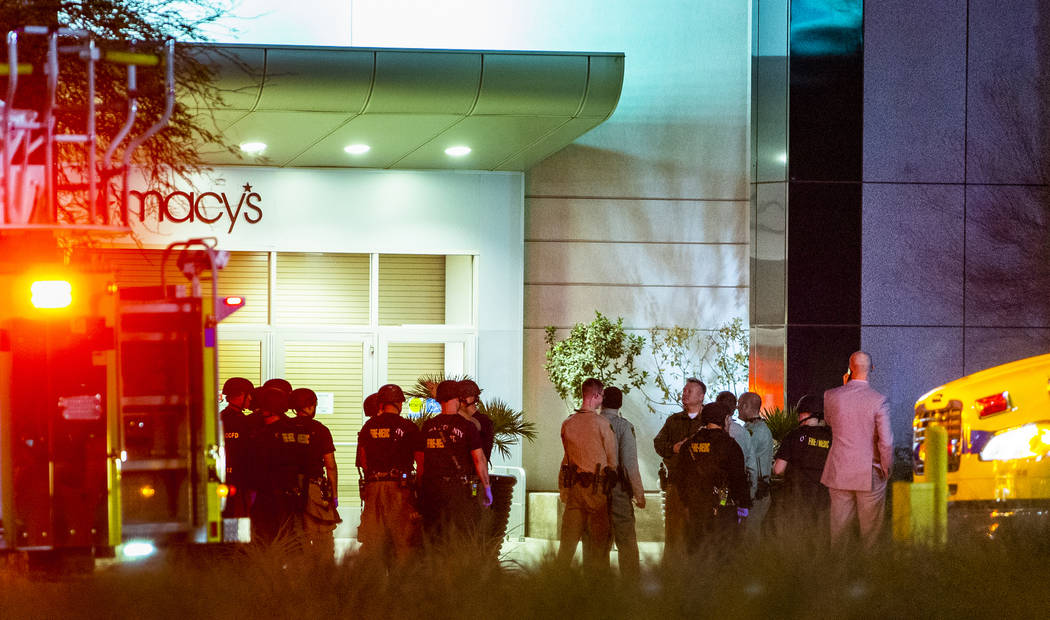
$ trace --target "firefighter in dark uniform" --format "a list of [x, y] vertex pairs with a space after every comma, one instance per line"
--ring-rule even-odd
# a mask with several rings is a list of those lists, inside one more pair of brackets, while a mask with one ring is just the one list
[[246, 449], [247, 439], [251, 431], [250, 418], [245, 412], [249, 405], [254, 386], [250, 380], [240, 377], [232, 377], [225, 381], [222, 390], [227, 405], [220, 414], [223, 431], [225, 460], [225, 482], [229, 491], [223, 511], [223, 519], [235, 519], [248, 517], [248, 512], [251, 504], [249, 491], [245, 482], [245, 474], [247, 454]]
[[423, 423], [421, 442], [417, 447], [416, 460], [420, 478], [421, 504], [424, 532], [431, 542], [475, 533], [481, 520], [481, 506], [491, 506], [492, 496], [478, 428], [459, 414], [460, 387], [457, 381], [445, 380], [437, 386], [435, 398], [442, 405], [442, 412]]
[[785, 436], [775, 456], [773, 467], [773, 475], [784, 475], [784, 485], [775, 493], [775, 511], [777, 525], [787, 525], [793, 522], [807, 528], [828, 511], [829, 501], [828, 489], [820, 481], [832, 440], [832, 429], [823, 424], [823, 403], [821, 397], [806, 395], [800, 399], [796, 409], [800, 425]]
[[312, 499], [316, 497], [327, 508], [330, 504], [332, 508], [338, 507], [338, 472], [334, 453], [335, 447], [330, 430], [315, 418], [318, 399], [314, 391], [307, 388], [297, 388], [290, 393], [290, 404], [296, 415], [289, 423], [295, 433], [295, 446], [299, 451], [301, 486], [304, 496], [302, 504], [304, 508], [301, 518], [305, 544], [321, 558], [334, 558], [334, 541], [333, 534], [338, 522], [327, 515], [314, 514], [310, 507]]
[[260, 397], [264, 392], [273, 391], [275, 390], [285, 395], [285, 409], [278, 414], [281, 417], [288, 417], [286, 414], [288, 405], [287, 398], [290, 394], [290, 389], [286, 391], [278, 388], [270, 387], [264, 385], [254, 388], [248, 401], [252, 413], [247, 416], [246, 425], [248, 429], [248, 435], [251, 436], [255, 431], [263, 426], [265, 420], [269, 414], [263, 411], [258, 405], [261, 401]]
[[460, 406], [459, 413], [469, 420], [473, 421], [478, 428], [482, 444], [482, 449], [487, 462], [491, 463], [491, 455], [494, 445], [495, 432], [493, 420], [479, 409], [481, 404], [480, 397], [482, 391], [474, 380], [466, 379], [459, 382], [461, 391]]
[[370, 418], [379, 414], [380, 410], [380, 406], [378, 400], [378, 393], [373, 393], [364, 399], [362, 406], [363, 412], [366, 418]]
[[291, 536], [298, 537], [301, 533], [302, 492], [300, 487], [301, 457], [300, 451], [295, 444], [296, 430], [285, 413], [288, 408], [288, 394], [278, 389], [265, 387], [257, 390], [253, 395], [254, 414], [260, 417], [262, 426], [253, 431], [249, 439], [250, 460], [252, 464], [250, 475], [250, 484], [256, 495], [250, 511], [252, 541], [267, 544], [273, 543], [279, 536]]
[[384, 558], [388, 561], [392, 558], [401, 563], [407, 560], [420, 545], [421, 518], [414, 505], [414, 454], [419, 446], [420, 434], [416, 424], [400, 415], [406, 398], [398, 385], [388, 384], [381, 387], [376, 394], [380, 412], [367, 420], [358, 435], [358, 467], [361, 474], [361, 495], [363, 506], [358, 534], [363, 553]]
[[286, 394], [290, 395], [293, 390], [292, 385], [286, 379], [280, 378], [272, 378], [263, 383], [262, 387], [269, 388], [274, 388], [286, 393]]
[[[377, 393], [373, 393], [365, 398], [362, 404], [362, 408], [366, 423], [371, 418], [379, 414], [379, 406], [377, 398]], [[360, 478], [360, 472], [363, 467], [362, 445], [359, 440], [356, 450], [355, 457], [355, 467], [358, 469]]]
[[680, 488], [687, 511], [686, 548], [690, 554], [697, 552], [702, 541], [707, 537], [728, 538], [736, 537], [739, 522], [746, 517], [751, 504], [750, 489], [747, 477], [743, 452], [735, 440], [728, 433], [726, 425], [733, 423], [730, 419], [731, 411], [721, 403], [709, 403], [703, 407], [700, 418], [703, 425], [686, 443], [682, 450], [687, 461], [682, 464], [683, 476]]

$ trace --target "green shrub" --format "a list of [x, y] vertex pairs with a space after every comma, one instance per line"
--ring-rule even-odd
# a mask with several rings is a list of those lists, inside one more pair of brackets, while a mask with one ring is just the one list
[[596, 310], [596, 317], [590, 324], [576, 323], [565, 340], [558, 341], [556, 335], [558, 329], [553, 326], [546, 327], [545, 339], [547, 346], [545, 369], [551, 382], [560, 398], [568, 404], [579, 402], [579, 389], [583, 381], [592, 377], [600, 380], [607, 385], [618, 385], [626, 395], [633, 388], [642, 388], [649, 374], [635, 368], [635, 360], [642, 352], [645, 340], [640, 336], [627, 334], [623, 327], [623, 318], [618, 318], [615, 323]]
[[774, 440], [779, 445], [787, 434], [798, 426], [798, 420], [795, 408], [790, 406], [786, 408], [776, 407], [771, 407], [763, 408], [761, 412], [762, 417], [764, 418]]

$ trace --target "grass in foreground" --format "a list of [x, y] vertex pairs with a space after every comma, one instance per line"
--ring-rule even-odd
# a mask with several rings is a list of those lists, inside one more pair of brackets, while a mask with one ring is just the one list
[[395, 571], [356, 555], [336, 564], [314, 562], [252, 547], [206, 559], [182, 557], [119, 567], [84, 576], [45, 581], [14, 574], [0, 574], [0, 618], [98, 618], [350, 618], [651, 618], [740, 617], [746, 618], [1041, 617], [1046, 615], [1047, 572], [1045, 566], [1050, 540], [1042, 529], [994, 541], [957, 541], [940, 550], [888, 543], [869, 555], [855, 550], [829, 550], [821, 538], [803, 533], [784, 533], [749, 548], [712, 543], [703, 556], [671, 566], [648, 566], [640, 583], [623, 582], [615, 573], [591, 574], [558, 568], [549, 557], [533, 568], [498, 565], [467, 548], [437, 550]]

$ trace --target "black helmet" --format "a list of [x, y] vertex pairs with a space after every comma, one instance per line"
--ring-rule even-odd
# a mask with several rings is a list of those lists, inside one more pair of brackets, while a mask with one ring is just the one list
[[800, 398], [796, 406], [796, 413], [800, 415], [809, 413], [809, 417], [813, 417], [819, 419], [823, 419], [823, 402], [822, 398], [815, 395], [806, 394]]
[[230, 377], [223, 383], [222, 394], [229, 396], [243, 394], [251, 394], [254, 389], [253, 383], [248, 379], [241, 377]]
[[365, 417], [373, 417], [378, 415], [380, 406], [378, 400], [377, 394], [373, 393], [364, 399], [362, 406]]
[[438, 384], [435, 394], [435, 398], [438, 402], [443, 403], [461, 397], [461, 386], [460, 382], [451, 380], [444, 380]]
[[282, 378], [273, 378], [266, 381], [263, 385], [263, 387], [279, 389], [289, 395], [293, 390], [292, 385], [286, 380]]
[[461, 397], [479, 397], [482, 391], [475, 381], [469, 379], [465, 379], [458, 382]]
[[720, 426], [724, 426], [726, 419], [731, 415], [732, 411], [729, 407], [722, 403], [716, 401], [704, 405], [701, 410], [700, 419], [702, 424], [715, 424]]
[[252, 400], [254, 410], [277, 415], [283, 414], [288, 408], [288, 402], [289, 398], [288, 394], [277, 388], [264, 386], [259, 388], [253, 393]]
[[301, 410], [307, 407], [317, 404], [318, 400], [316, 393], [312, 390], [308, 388], [299, 388], [292, 391], [289, 398], [291, 408], [297, 410]]
[[376, 394], [379, 408], [388, 403], [393, 404], [405, 402], [405, 397], [401, 388], [395, 384], [386, 384], [379, 388]]

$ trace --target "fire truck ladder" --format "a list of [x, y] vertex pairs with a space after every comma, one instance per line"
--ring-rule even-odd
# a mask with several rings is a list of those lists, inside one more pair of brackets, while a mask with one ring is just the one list
[[[128, 50], [101, 50], [88, 32], [74, 29], [26, 26], [7, 32], [8, 63], [0, 66], [0, 76], [7, 76], [6, 98], [1, 102], [2, 180], [0, 184], [3, 207], [0, 229], [60, 228], [70, 230], [128, 232], [128, 180], [133, 153], [147, 140], [168, 124], [174, 105], [174, 40], [165, 44], [166, 91], [164, 112], [158, 120], [139, 135], [130, 136], [139, 109], [138, 66], [155, 66], [161, 63], [160, 56]], [[103, 61], [127, 66], [127, 115], [124, 123], [100, 157], [96, 125], [97, 115], [96, 64]], [[60, 64], [70, 57], [85, 64], [83, 127], [81, 132], [59, 132], [56, 121], [58, 108]], [[46, 103], [41, 111], [16, 108], [20, 76], [31, 76], [36, 69], [31, 63], [19, 63], [19, 42], [21, 37], [43, 36], [47, 38], [47, 53], [43, 68], [47, 86]], [[59, 144], [76, 144], [84, 147], [83, 163], [77, 182], [62, 185], [58, 182], [60, 170], [69, 170], [69, 164], [58, 161]], [[119, 205], [114, 209], [109, 206], [110, 181], [119, 174], [122, 182]], [[72, 193], [60, 209], [59, 191]], [[41, 157], [36, 153], [43, 146], [43, 164], [35, 164]], [[121, 159], [117, 162], [116, 153], [125, 144]], [[42, 198], [46, 208], [38, 208]]]

